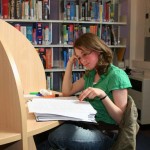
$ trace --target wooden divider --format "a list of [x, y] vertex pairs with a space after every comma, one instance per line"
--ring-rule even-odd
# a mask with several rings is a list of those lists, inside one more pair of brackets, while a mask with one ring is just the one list
[[57, 121], [43, 122], [36, 122], [35, 118], [33, 114], [29, 114], [25, 103], [24, 94], [28, 94], [29, 92], [38, 91], [43, 88], [46, 89], [46, 83], [45, 72], [41, 61], [38, 54], [33, 46], [26, 38], [22, 33], [12, 26], [6, 22], [0, 19], [0, 150], [32, 150], [36, 149], [34, 144], [33, 135], [37, 134], [58, 126], [61, 123]]

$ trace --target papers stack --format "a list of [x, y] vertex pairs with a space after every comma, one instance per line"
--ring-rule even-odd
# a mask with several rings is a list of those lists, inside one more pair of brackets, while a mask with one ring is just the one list
[[88, 102], [83, 101], [81, 102], [75, 97], [59, 97], [57, 98], [46, 99], [42, 98], [33, 98], [31, 102], [30, 100], [28, 103], [28, 106], [29, 112], [34, 113], [37, 121], [42, 121], [59, 120], [68, 120], [81, 121], [92, 122], [96, 122], [95, 119], [96, 110], [92, 107], [90, 103]]

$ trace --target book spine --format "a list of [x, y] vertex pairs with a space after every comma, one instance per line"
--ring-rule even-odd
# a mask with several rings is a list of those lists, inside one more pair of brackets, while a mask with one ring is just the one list
[[32, 26], [27, 26], [26, 28], [27, 38], [32, 44], [32, 39], [33, 41], [32, 36]]
[[47, 88], [48, 90], [52, 90], [52, 84], [51, 79], [51, 75], [47, 75]]
[[66, 44], [67, 44], [68, 40], [67, 25], [63, 25], [63, 43]]
[[42, 20], [42, 1], [38, 0], [37, 5], [37, 10], [38, 14], [37, 19]]
[[10, 6], [10, 19], [15, 19], [15, 0], [10, 0], [9, 4]]
[[67, 4], [66, 8], [68, 8], [66, 10], [67, 20], [70, 20], [70, 4]]
[[49, 31], [50, 33], [49, 28], [48, 26], [45, 26], [44, 31], [44, 43], [45, 45], [49, 45], [50, 43], [50, 34]]
[[42, 16], [43, 20], [45, 20], [49, 19], [49, 4], [48, 0], [43, 0], [43, 9], [42, 9], [43, 11]]
[[76, 5], [75, 8], [75, 14], [76, 12], [75, 16], [75, 20], [78, 21], [79, 21], [79, 5]]
[[69, 24], [68, 27], [68, 44], [72, 45], [74, 41], [74, 25], [73, 24]]
[[68, 0], [64, 0], [63, 7], [63, 19], [66, 20], [67, 20], [67, 2], [66, 1]]
[[9, 17], [9, 13], [8, 4], [9, 6], [8, 0], [2, 0], [2, 14], [4, 19], [8, 19]]
[[21, 31], [21, 25], [19, 24], [15, 24], [14, 26], [17, 30]]
[[26, 37], [27, 36], [26, 31], [26, 26], [21, 26], [21, 30], [20, 30], [22, 34]]
[[75, 20], [75, 2], [74, 1], [70, 1], [70, 20]]
[[63, 56], [64, 64], [64, 68], [66, 68], [68, 60], [68, 55], [67, 57], [68, 54], [66, 53], [68, 53], [66, 49], [64, 49], [63, 52]]
[[17, 0], [16, 3], [16, 19], [21, 19], [22, 15], [22, 1], [21, 0]]
[[103, 6], [101, 2], [99, 5], [99, 21], [102, 22], [103, 20]]
[[45, 49], [43, 48], [39, 48], [38, 50], [39, 56], [42, 62], [44, 68], [46, 69], [46, 62]]
[[35, 23], [36, 29], [36, 40], [38, 45], [41, 45], [43, 40], [43, 35], [42, 37], [43, 33], [42, 30], [43, 32], [42, 27], [42, 23]]
[[25, 1], [24, 5], [25, 3], [24, 7], [25, 5], [24, 10], [25, 13], [24, 14], [25, 16], [24, 17], [25, 19], [29, 19], [29, 1]]
[[46, 69], [51, 69], [52, 67], [52, 48], [46, 48]]

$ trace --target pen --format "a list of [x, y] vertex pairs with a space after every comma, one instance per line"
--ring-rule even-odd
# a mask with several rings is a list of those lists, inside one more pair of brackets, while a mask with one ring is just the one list
[[39, 94], [39, 92], [31, 92], [28, 94], [35, 95]]

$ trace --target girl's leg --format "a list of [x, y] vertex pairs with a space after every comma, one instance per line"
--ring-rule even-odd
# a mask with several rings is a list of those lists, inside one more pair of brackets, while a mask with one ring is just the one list
[[60, 150], [108, 150], [111, 146], [113, 142], [113, 139], [108, 136], [104, 134], [99, 130], [98, 130], [94, 124], [89, 124], [81, 122], [65, 122], [65, 123], [57, 128], [51, 132], [50, 133], [48, 139], [51, 149]]

